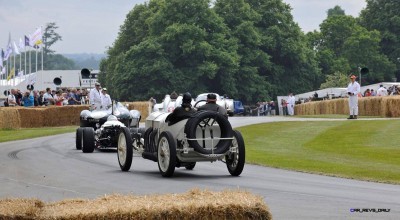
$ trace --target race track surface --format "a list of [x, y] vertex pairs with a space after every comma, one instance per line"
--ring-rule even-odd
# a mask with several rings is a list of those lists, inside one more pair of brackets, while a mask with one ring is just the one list
[[[215, 190], [232, 189], [238, 189], [247, 190], [263, 197], [270, 208], [274, 219], [400, 219], [400, 186], [344, 179], [283, 170], [246, 164], [241, 177], [231, 177], [224, 163], [220, 162], [212, 163], [197, 163], [196, 167], [191, 171], [181, 168], [176, 168], [173, 178], [162, 178], [158, 170], [157, 163], [135, 156], [130, 172], [122, 172], [119, 167], [116, 152], [102, 152], [96, 151], [91, 154], [85, 154], [75, 149], [75, 133], [65, 134], [28, 140], [0, 143], [0, 198], [12, 197], [31, 198], [37, 198], [46, 201], [56, 201], [68, 198], [94, 198], [107, 194], [117, 193], [124, 194], [131, 193], [141, 195], [159, 193], [178, 193], [187, 191], [194, 188]], [[235, 117], [230, 119], [233, 126], [242, 126], [248, 124], [276, 121], [301, 120], [322, 120], [276, 117]], [[370, 213], [374, 209], [390, 209], [390, 212]], [[352, 209], [368, 209], [369, 212], [352, 212]]]

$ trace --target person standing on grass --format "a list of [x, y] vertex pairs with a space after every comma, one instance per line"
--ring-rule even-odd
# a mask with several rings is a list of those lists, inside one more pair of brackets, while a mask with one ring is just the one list
[[294, 115], [295, 98], [293, 95], [293, 93], [289, 93], [288, 101], [287, 106], [288, 111], [288, 115], [292, 115], [290, 116]]
[[356, 77], [355, 75], [351, 75], [350, 78], [351, 82], [349, 84], [347, 88], [347, 92], [349, 97], [349, 105], [350, 115], [348, 119], [357, 119], [358, 113], [358, 95], [360, 92], [360, 87], [359, 83], [355, 81]]

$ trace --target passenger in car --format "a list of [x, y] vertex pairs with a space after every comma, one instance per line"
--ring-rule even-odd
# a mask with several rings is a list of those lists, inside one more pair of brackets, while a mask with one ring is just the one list
[[169, 126], [170, 126], [184, 119], [186, 119], [193, 115], [196, 111], [192, 108], [191, 101], [192, 101], [192, 97], [190, 93], [186, 92], [183, 96], [182, 101], [182, 103], [180, 107], [175, 108], [173, 112], [167, 116], [165, 122], [167, 122]]
[[199, 111], [203, 110], [214, 111], [218, 112], [223, 115], [227, 118], [228, 118], [228, 115], [226, 109], [222, 107], [216, 103], [217, 99], [216, 94], [212, 93], [209, 93], [207, 96], [207, 102], [206, 104], [199, 107], [198, 110]]

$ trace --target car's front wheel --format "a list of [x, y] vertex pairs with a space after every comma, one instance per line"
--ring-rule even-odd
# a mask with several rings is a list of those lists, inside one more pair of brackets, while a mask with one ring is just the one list
[[225, 157], [227, 167], [229, 172], [232, 176], [239, 176], [242, 172], [244, 167], [245, 161], [245, 146], [243, 138], [240, 132], [236, 130], [233, 130], [234, 138], [231, 145], [229, 154]]
[[117, 153], [119, 165], [122, 171], [129, 171], [130, 168], [132, 163], [133, 153], [132, 143], [132, 139], [130, 136], [130, 132], [128, 128], [124, 127], [122, 127], [119, 134], [118, 139], [118, 145], [117, 149], [118, 151]]
[[85, 153], [91, 153], [93, 152], [95, 147], [94, 130], [92, 127], [85, 127], [84, 129], [83, 127], [82, 138], [82, 152]]
[[165, 131], [161, 133], [158, 143], [157, 150], [157, 159], [159, 170], [163, 177], [169, 177], [173, 175], [175, 169], [176, 163], [176, 145], [174, 140], [170, 132], [166, 131]]

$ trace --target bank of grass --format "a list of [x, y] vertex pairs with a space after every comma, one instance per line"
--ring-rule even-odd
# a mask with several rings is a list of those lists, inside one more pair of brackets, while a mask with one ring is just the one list
[[256, 164], [299, 171], [372, 181], [389, 183], [400, 184], [400, 143], [398, 134], [400, 130], [400, 120], [385, 120], [367, 121], [345, 120], [347, 121], [305, 122], [279, 122], [254, 125], [238, 128], [242, 132], [246, 145], [246, 162]]
[[36, 128], [32, 128], [10, 129], [0, 129], [0, 143], [10, 141], [27, 139], [39, 137], [54, 135], [66, 133], [73, 132], [76, 130], [77, 126], [65, 126], [63, 127], [54, 127]]

